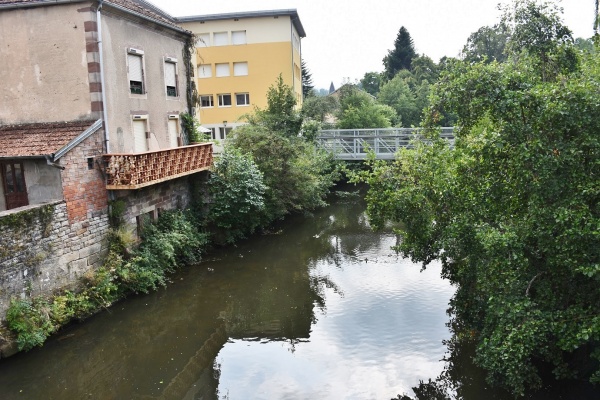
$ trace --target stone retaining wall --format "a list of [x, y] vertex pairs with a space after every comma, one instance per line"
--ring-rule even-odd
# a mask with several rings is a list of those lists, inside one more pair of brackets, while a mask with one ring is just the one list
[[0, 319], [3, 319], [12, 297], [22, 298], [26, 296], [49, 295], [59, 289], [72, 288], [79, 282], [79, 278], [89, 270], [100, 266], [107, 251], [108, 216], [106, 207], [103, 211], [88, 212], [88, 218], [82, 221], [69, 222], [66, 203], [62, 201], [43, 205], [30, 206], [0, 213], [0, 292]]

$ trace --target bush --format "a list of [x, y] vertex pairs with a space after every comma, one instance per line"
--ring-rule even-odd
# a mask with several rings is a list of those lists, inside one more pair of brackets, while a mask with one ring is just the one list
[[240, 150], [227, 145], [224, 152], [215, 163], [208, 185], [212, 200], [207, 220], [216, 243], [231, 243], [251, 232], [261, 225], [261, 219], [265, 209], [264, 195], [267, 188], [263, 181], [263, 175], [249, 155], [242, 154]]
[[319, 149], [301, 138], [285, 136], [269, 130], [262, 126], [245, 125], [236, 129], [229, 145], [241, 152], [250, 154], [264, 177], [264, 182], [267, 187], [265, 194], [265, 211], [261, 224], [265, 226], [273, 221], [281, 218], [289, 213], [310, 210], [325, 205], [324, 199], [338, 175], [331, 155]]

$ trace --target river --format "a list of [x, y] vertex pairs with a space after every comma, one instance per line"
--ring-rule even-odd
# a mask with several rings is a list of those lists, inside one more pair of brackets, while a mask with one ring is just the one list
[[213, 252], [201, 264], [178, 271], [168, 286], [148, 295], [132, 296], [82, 323], [75, 323], [58, 333], [42, 347], [0, 361], [0, 399], [389, 399], [399, 394], [413, 394], [411, 387], [441, 373], [446, 349], [442, 341], [450, 338], [445, 311], [454, 288], [440, 277], [440, 265], [432, 264], [424, 271], [392, 250], [397, 238], [389, 231], [372, 233], [365, 215], [365, 204], [358, 195], [336, 199], [332, 205], [311, 215], [290, 217], [271, 232]]

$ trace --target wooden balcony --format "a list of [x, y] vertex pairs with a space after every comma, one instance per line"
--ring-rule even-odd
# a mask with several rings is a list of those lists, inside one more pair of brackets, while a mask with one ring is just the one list
[[209, 169], [213, 163], [212, 143], [207, 143], [198, 144], [150, 152], [121, 154], [112, 153], [104, 155], [107, 178], [107, 190], [126, 190], [137, 189], [198, 172]]

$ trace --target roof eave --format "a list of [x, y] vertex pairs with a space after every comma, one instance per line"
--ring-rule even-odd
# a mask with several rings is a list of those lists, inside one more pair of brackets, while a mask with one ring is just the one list
[[52, 158], [54, 163], [71, 150], [78, 145], [92, 134], [102, 127], [103, 122], [100, 118], [89, 127], [83, 132], [75, 138], [60, 149], [54, 153]]
[[307, 37], [296, 9], [281, 9], [279, 10], [249, 11], [245, 12], [239, 12], [216, 14], [201, 15], [177, 17], [175, 19], [180, 23], [190, 22], [211, 21], [240, 18], [255, 18], [277, 16], [290, 16], [296, 30], [302, 38]]

